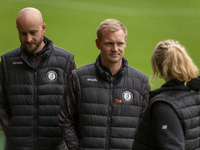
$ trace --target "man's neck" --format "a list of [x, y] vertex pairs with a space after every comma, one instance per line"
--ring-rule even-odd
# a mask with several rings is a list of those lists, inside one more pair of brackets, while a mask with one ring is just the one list
[[113, 66], [109, 67], [110, 70], [112, 74], [113, 75], [117, 74], [121, 67], [122, 66], [117, 65], [119, 66]]
[[121, 67], [122, 63], [123, 62], [117, 62], [119, 63], [109, 64], [101, 64], [107, 67], [110, 71], [112, 75], [113, 75], [117, 74]]
[[38, 53], [39, 52], [44, 48], [45, 44], [45, 42], [43, 41], [38, 48], [34, 53]]

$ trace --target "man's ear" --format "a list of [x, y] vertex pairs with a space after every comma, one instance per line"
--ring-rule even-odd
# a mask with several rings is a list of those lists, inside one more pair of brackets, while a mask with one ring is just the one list
[[46, 29], [46, 24], [44, 24], [42, 25], [42, 29], [43, 35], [45, 33]]
[[95, 40], [96, 46], [99, 50], [100, 48], [100, 43], [98, 39]]

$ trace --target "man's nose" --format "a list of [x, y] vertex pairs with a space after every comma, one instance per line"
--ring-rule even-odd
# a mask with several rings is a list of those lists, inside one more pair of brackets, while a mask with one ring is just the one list
[[32, 36], [29, 34], [27, 34], [26, 39], [27, 42], [31, 42], [32, 40]]
[[113, 44], [112, 49], [113, 51], [117, 51], [118, 49], [118, 48], [117, 44]]

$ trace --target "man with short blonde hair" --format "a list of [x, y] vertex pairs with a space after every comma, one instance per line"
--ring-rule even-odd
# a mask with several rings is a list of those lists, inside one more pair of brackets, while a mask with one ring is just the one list
[[145, 106], [143, 105], [148, 99], [148, 93], [150, 89], [148, 82], [148, 77], [143, 73], [128, 65], [127, 61], [124, 57], [124, 53], [126, 46], [126, 39], [127, 33], [126, 28], [122, 23], [115, 19], [110, 19], [103, 21], [97, 29], [96, 47], [100, 50], [100, 54], [97, 58], [95, 63], [89, 64], [74, 70], [72, 72], [67, 83], [64, 96], [61, 105], [59, 113], [59, 123], [63, 137], [69, 149], [70, 150], [105, 150], [112, 149], [131, 150], [134, 133], [138, 123], [140, 115]]

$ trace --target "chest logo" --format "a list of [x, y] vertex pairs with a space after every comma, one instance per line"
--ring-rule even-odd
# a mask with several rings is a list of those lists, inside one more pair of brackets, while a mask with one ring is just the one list
[[22, 65], [24, 63], [21, 61], [17, 62], [13, 62], [14, 65]]
[[49, 81], [52, 82], [56, 80], [57, 78], [57, 73], [54, 71], [50, 71], [48, 72], [47, 72], [46, 76]]
[[129, 91], [125, 91], [122, 93], [122, 97], [125, 102], [129, 102], [133, 100], [133, 94]]

